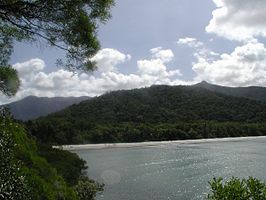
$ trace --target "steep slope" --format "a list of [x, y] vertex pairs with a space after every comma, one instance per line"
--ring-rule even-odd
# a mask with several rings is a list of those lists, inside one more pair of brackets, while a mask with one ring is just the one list
[[[150, 140], [173, 139], [180, 138], [176, 131], [191, 132], [189, 136], [181, 136], [184, 138], [197, 138], [196, 130], [201, 129], [201, 137], [213, 137], [220, 133], [217, 127], [226, 127], [218, 125], [212, 122], [222, 123], [235, 122], [227, 131], [231, 131], [230, 135], [240, 126], [236, 126], [237, 123], [247, 124], [262, 123], [263, 127], [259, 132], [256, 131], [252, 132], [254, 127], [241, 127], [246, 130], [239, 130], [239, 134], [264, 134], [264, 128], [266, 120], [266, 103], [258, 101], [228, 96], [201, 88], [186, 86], [154, 86], [147, 88], [112, 92], [90, 100], [81, 102], [80, 104], [71, 106], [63, 111], [49, 115], [28, 124], [33, 134], [44, 141], [59, 143], [72, 143], [118, 141], [135, 141]], [[179, 124], [174, 129], [172, 124]], [[206, 126], [211, 126], [208, 131]], [[159, 133], [155, 137], [155, 131]], [[258, 130], [257, 124], [254, 129]], [[173, 128], [172, 133], [168, 131]], [[194, 126], [194, 130], [190, 130]], [[210, 128], [214, 128], [213, 132]]]
[[203, 81], [191, 87], [195, 87], [204, 88], [208, 90], [221, 93], [226, 95], [240, 97], [248, 98], [250, 99], [262, 101], [266, 101], [266, 87], [251, 86], [249, 87], [228, 87], [211, 84], [205, 81]]
[[186, 121], [203, 120], [232, 121], [255, 121], [266, 120], [266, 104], [264, 103], [251, 100], [224, 95], [199, 88], [194, 88], [187, 86], [153, 86], [149, 88], [112, 92], [93, 99], [89, 101], [85, 101], [77, 105], [72, 106], [68, 109], [50, 116], [53, 117], [59, 117], [80, 118], [85, 119], [91, 122], [110, 122], [114, 123], [125, 122], [151, 122], [149, 123], [166, 122]]
[[59, 111], [71, 105], [79, 103], [82, 101], [87, 100], [90, 98], [88, 97], [56, 97], [52, 98], [44, 97], [29, 96], [19, 101], [11, 103], [4, 106], [8, 106], [15, 119], [26, 121], [26, 120], [30, 120], [38, 118], [38, 117], [47, 115], [54, 112]]

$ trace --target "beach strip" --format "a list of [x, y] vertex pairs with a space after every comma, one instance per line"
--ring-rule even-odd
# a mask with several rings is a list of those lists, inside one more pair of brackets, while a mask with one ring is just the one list
[[161, 141], [154, 141], [144, 142], [124, 143], [111, 143], [93, 144], [89, 144], [71, 145], [53, 146], [53, 148], [57, 148], [65, 150], [91, 150], [111, 148], [123, 148], [144, 147], [149, 147], [158, 146], [171, 145], [192, 144], [204, 143], [213, 142], [219, 142], [236, 141], [251, 140], [263, 138], [266, 138], [266, 136], [253, 136], [249, 137], [239, 137], [219, 138], [200, 139], [186, 140], [181, 140]]

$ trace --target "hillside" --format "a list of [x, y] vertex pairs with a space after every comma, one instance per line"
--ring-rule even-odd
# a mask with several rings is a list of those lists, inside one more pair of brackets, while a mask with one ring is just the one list
[[248, 98], [251, 99], [261, 101], [266, 101], [266, 87], [251, 86], [249, 87], [228, 87], [211, 84], [205, 81], [203, 81], [199, 83], [194, 85], [193, 87], [205, 88], [206, 89], [211, 91], [220, 93], [231, 96]]
[[49, 114], [55, 112], [59, 111], [71, 105], [79, 103], [82, 101], [89, 99], [89, 97], [52, 97], [54, 98], [43, 97], [29, 96], [25, 98], [16, 102], [11, 103], [4, 106], [8, 106], [15, 119], [21, 120], [23, 121], [35, 119], [41, 116], [44, 116]]
[[60, 117], [79, 118], [95, 123], [100, 122], [110, 122], [114, 123], [129, 122], [147, 122], [151, 123], [166, 122], [172, 123], [178, 121], [212, 120], [223, 121], [266, 121], [266, 104], [261, 102], [219, 94], [203, 89], [186, 86], [151, 86], [153, 87], [142, 89], [137, 89], [125, 91], [118, 91], [103, 95], [101, 97], [95, 98], [89, 101], [85, 101], [77, 105], [72, 106], [63, 111], [50, 116], [56, 118]]
[[64, 110], [28, 123], [29, 128], [33, 134], [42, 141], [61, 144], [70, 143], [109, 142], [125, 142], [151, 140], [180, 139], [208, 137], [216, 137], [246, 135], [259, 135], [266, 134], [266, 103], [248, 99], [228, 96], [202, 88], [187, 86], [153, 86], [148, 88], [112, 92], [90, 100], [84, 101], [77, 105], [73, 105]]

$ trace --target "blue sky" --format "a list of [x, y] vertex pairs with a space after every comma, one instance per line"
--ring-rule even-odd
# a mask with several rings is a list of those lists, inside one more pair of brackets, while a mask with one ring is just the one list
[[266, 0], [207, 0], [203, 1], [187, 0], [117, 0], [116, 5], [112, 10], [112, 18], [105, 24], [100, 26], [98, 35], [103, 49], [93, 58], [98, 64], [98, 70], [88, 74], [82, 73], [74, 75], [64, 69], [60, 69], [55, 66], [56, 58], [64, 57], [64, 52], [55, 48], [48, 47], [45, 43], [32, 44], [16, 43], [14, 52], [12, 56], [11, 63], [19, 72], [21, 78], [22, 86], [17, 95], [11, 99], [0, 97], [2, 103], [19, 99], [29, 95], [44, 96], [80, 96], [84, 95], [95, 96], [112, 90], [136, 88], [149, 86], [155, 84], [166, 84], [170, 85], [191, 84], [204, 80], [217, 84], [232, 86], [242, 86], [255, 85], [266, 86], [266, 51], [265, 47], [266, 27], [265, 16], [266, 18]]
[[[102, 48], [111, 48], [116, 49], [124, 53], [130, 53], [132, 56], [132, 61], [125, 66], [121, 66], [120, 70], [124, 73], [134, 72], [136, 68], [136, 61], [145, 58], [149, 56], [149, 50], [155, 47], [161, 46], [164, 48], [170, 48], [178, 55], [170, 65], [174, 68], [178, 66], [183, 69], [184, 74], [190, 79], [194, 74], [191, 68], [191, 58], [189, 49], [179, 48], [176, 44], [177, 38], [188, 37], [196, 37], [207, 42], [213, 36], [205, 34], [205, 27], [211, 18], [211, 13], [215, 6], [212, 1], [205, 1], [205, 5], [203, 6], [201, 1], [189, 0], [138, 0], [116, 0], [116, 6], [111, 10], [112, 17], [107, 23], [100, 26], [98, 35]], [[26, 44], [22, 43], [16, 45], [15, 51], [12, 57], [12, 63], [22, 62], [37, 57], [45, 60], [47, 67], [45, 70], [52, 71], [55, 69], [55, 64], [56, 58], [65, 56], [63, 52], [57, 49], [47, 47], [45, 43], [39, 44]], [[204, 9], [197, 9], [200, 7], [204, 7]]]

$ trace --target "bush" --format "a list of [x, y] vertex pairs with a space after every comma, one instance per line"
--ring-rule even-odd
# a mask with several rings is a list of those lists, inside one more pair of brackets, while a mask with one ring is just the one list
[[211, 189], [211, 194], [208, 194], [207, 199], [212, 200], [265, 200], [266, 198], [266, 184], [256, 179], [257, 178], [250, 177], [247, 179], [243, 179], [241, 180], [238, 178], [233, 177], [228, 181], [224, 183], [222, 178], [218, 178], [218, 179], [214, 178], [213, 180], [209, 182]]
[[102, 192], [103, 190], [103, 186], [105, 185], [100, 184], [85, 177], [84, 177], [80, 179], [78, 183], [74, 188], [74, 189], [76, 193], [79, 198], [79, 200], [94, 200], [98, 192]]

